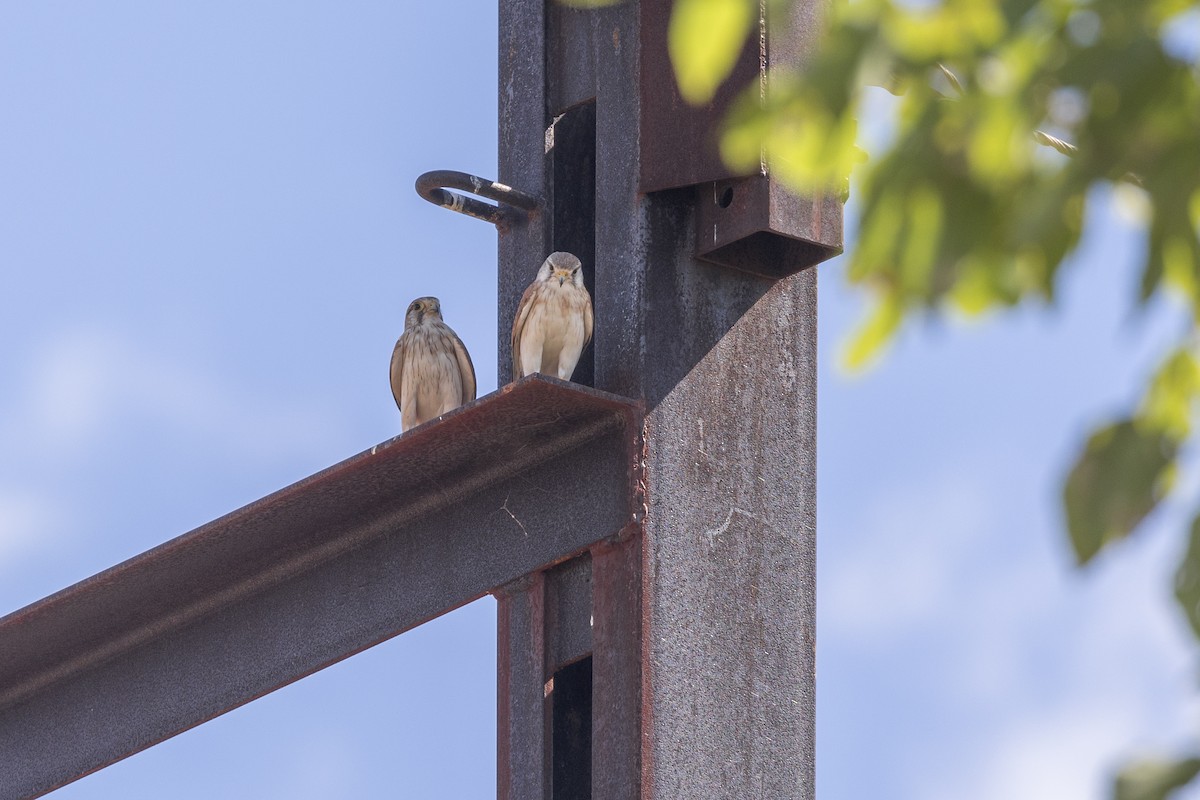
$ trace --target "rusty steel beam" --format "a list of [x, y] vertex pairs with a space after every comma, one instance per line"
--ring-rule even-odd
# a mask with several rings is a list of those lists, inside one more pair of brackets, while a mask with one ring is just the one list
[[[507, 332], [518, 293], [547, 251], [573, 241], [592, 280], [596, 325], [588, 380], [597, 388], [642, 400], [646, 410], [633, 524], [617, 541], [591, 548], [591, 787], [594, 800], [763, 797], [810, 800], [814, 795], [816, 272], [808, 268], [841, 249], [841, 208], [836, 197], [798, 198], [768, 173], [734, 176], [715, 160], [712, 135], [728, 91], [710, 109], [685, 109], [678, 101], [664, 39], [672, 2], [653, 0], [585, 8], [538, 0], [500, 0], [499, 179], [547, 200], [545, 213], [500, 235], [500, 371], [507, 370]], [[553, 654], [574, 636], [558, 627], [579, 625], [577, 604], [558, 605], [553, 575], [544, 575], [500, 603], [500, 797], [506, 800], [552, 800], [578, 788], [554, 785]], [[750, 44], [735, 74], [769, 81], [771, 68], [804, 60], [817, 37], [824, 0], [796, 0], [788, 17], [760, 18], [760, 47]]]
[[545, 571], [545, 624], [547, 633], [553, 636], [545, 641], [544, 667], [547, 674], [552, 674], [562, 668], [591, 655], [593, 648], [592, 625], [592, 572], [590, 555], [585, 554]]
[[635, 529], [631, 538], [597, 544], [591, 551], [592, 576], [593, 656], [592, 798], [628, 798], [649, 797], [640, 790], [642, 782], [640, 753], [643, 709], [642, 684], [642, 534]]
[[620, 532], [630, 523], [632, 501], [630, 447], [639, 426], [639, 406], [623, 398], [533, 375], [60, 592], [0, 619], [0, 798], [33, 798], [482, 596], [515, 579], [559, 563]]
[[544, 575], [536, 573], [497, 592], [498, 679], [497, 684], [497, 795], [500, 800], [522, 800], [526, 798], [547, 799], [550, 780], [545, 694], [545, 630]]

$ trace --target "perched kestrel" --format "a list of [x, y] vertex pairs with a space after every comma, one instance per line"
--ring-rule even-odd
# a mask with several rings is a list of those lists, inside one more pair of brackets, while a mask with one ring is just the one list
[[519, 304], [512, 332], [513, 380], [537, 372], [554, 375], [563, 380], [570, 380], [583, 349], [590, 340], [593, 332], [593, 310], [590, 296], [584, 285], [580, 260], [573, 254], [562, 251], [551, 253], [542, 264], [533, 283], [526, 289]]
[[435, 296], [415, 299], [408, 307], [405, 319], [405, 329], [394, 347], [390, 368], [390, 380], [393, 395], [400, 410], [402, 432], [476, 399], [476, 380], [472, 362], [463, 343], [450, 327], [442, 320], [440, 302]]

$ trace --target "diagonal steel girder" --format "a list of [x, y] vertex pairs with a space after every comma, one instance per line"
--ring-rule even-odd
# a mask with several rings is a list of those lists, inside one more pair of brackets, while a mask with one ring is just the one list
[[625, 398], [535, 375], [371, 449], [0, 620], [0, 799], [36, 797], [471, 601], [517, 578], [565, 560], [606, 539], [618, 539], [631, 520], [640, 408]]

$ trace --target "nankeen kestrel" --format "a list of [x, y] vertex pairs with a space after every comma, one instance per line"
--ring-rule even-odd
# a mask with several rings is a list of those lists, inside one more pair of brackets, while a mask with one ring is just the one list
[[405, 329], [394, 347], [390, 368], [390, 380], [393, 395], [401, 412], [401, 430], [405, 431], [476, 399], [476, 380], [472, 361], [462, 341], [442, 319], [440, 302], [435, 296], [415, 299], [408, 307], [405, 319]]
[[533, 283], [526, 289], [519, 304], [512, 331], [513, 380], [537, 372], [555, 376], [563, 380], [570, 380], [583, 349], [590, 340], [593, 332], [593, 311], [591, 299], [584, 284], [580, 260], [573, 254], [562, 251], [551, 253], [542, 264]]

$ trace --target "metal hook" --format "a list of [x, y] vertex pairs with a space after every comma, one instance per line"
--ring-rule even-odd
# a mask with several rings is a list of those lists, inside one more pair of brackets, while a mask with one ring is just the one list
[[[535, 211], [541, 204], [538, 198], [525, 194], [506, 185], [461, 172], [448, 170], [435, 170], [420, 175], [415, 182], [416, 191], [423, 198], [436, 205], [489, 222], [503, 230], [513, 220], [514, 214], [513, 208], [529, 212]], [[458, 189], [497, 201], [500, 205], [492, 205], [452, 191], [448, 191], [446, 187]]]

